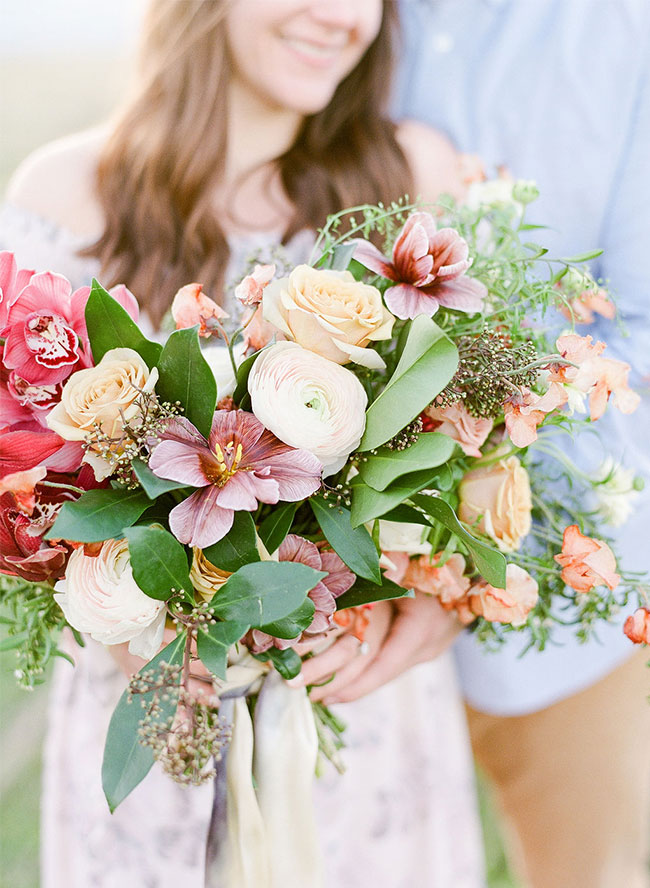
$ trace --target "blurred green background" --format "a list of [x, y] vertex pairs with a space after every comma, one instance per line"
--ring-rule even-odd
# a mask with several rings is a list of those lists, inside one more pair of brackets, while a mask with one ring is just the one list
[[[17, 165], [34, 149], [51, 140], [98, 123], [111, 112], [128, 79], [130, 51], [138, 13], [139, 0], [112, 0], [111, 5], [85, 0], [16, 0], [3, 9], [3, 27], [0, 37], [0, 116], [2, 127], [0, 165], [0, 196]], [[30, 694], [18, 688], [13, 677], [13, 652], [0, 653], [0, 700], [2, 711], [0, 734], [0, 888], [38, 888], [39, 803], [41, 768], [41, 745], [44, 732], [47, 684]], [[499, 823], [487, 784], [480, 779], [479, 785], [490, 888], [517, 888], [505, 861]], [[38, 35], [33, 33], [34, 22], [39, 21]]]

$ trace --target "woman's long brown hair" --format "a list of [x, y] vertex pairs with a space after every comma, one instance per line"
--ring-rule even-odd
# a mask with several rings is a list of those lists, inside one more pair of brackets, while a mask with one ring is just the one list
[[[197, 279], [215, 299], [221, 291], [230, 249], [213, 207], [214, 193], [224, 174], [228, 109], [226, 99], [230, 65], [226, 49], [225, 22], [228, 0], [152, 0], [146, 21], [137, 89], [106, 145], [98, 165], [97, 190], [105, 217], [105, 232], [85, 253], [99, 259], [109, 284], [125, 281], [158, 324], [178, 287]], [[392, 69], [396, 16], [394, 0], [385, 0], [381, 30], [355, 69], [342, 81], [326, 109], [306, 118], [292, 147], [276, 161], [283, 186], [295, 210], [283, 237], [285, 241], [301, 229], [321, 227], [327, 216], [351, 205], [391, 201], [412, 191], [411, 173], [386, 112]]]

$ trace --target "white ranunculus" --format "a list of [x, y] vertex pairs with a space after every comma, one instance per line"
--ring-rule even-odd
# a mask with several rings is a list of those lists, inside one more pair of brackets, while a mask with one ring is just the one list
[[410, 555], [431, 555], [431, 546], [426, 538], [432, 527], [418, 524], [390, 521], [381, 519], [379, 523], [379, 539], [381, 550], [385, 552], [404, 552]]
[[614, 527], [618, 527], [626, 523], [635, 508], [635, 501], [639, 495], [638, 491], [634, 488], [635, 475], [633, 470], [627, 469], [610, 456], [606, 458], [596, 471], [593, 479], [599, 483], [595, 490], [598, 514], [607, 523]]
[[249, 377], [248, 386], [254, 415], [285, 444], [312, 452], [324, 465], [323, 476], [329, 475], [339, 470], [359, 444], [365, 428], [365, 415], [367, 397], [362, 385], [352, 372], [329, 360], [292, 342], [279, 342], [263, 351], [255, 363]]
[[83, 545], [70, 555], [64, 579], [56, 583], [54, 597], [72, 627], [105, 644], [129, 643], [129, 652], [148, 660], [158, 652], [162, 641], [165, 622], [165, 603], [151, 598], [137, 586], [132, 574], [127, 539], [105, 541], [96, 555], [86, 554]]

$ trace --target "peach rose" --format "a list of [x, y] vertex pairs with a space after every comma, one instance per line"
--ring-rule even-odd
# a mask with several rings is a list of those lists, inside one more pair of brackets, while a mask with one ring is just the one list
[[606, 585], [612, 590], [618, 586], [621, 578], [616, 572], [616, 560], [610, 548], [604, 541], [581, 534], [577, 525], [573, 524], [564, 529], [562, 550], [559, 555], [554, 556], [555, 561], [563, 567], [561, 575], [565, 583], [579, 592], [587, 592], [599, 585]]
[[189, 328], [199, 324], [199, 335], [206, 338], [211, 336], [214, 328], [219, 326], [217, 322], [229, 316], [217, 303], [202, 292], [202, 284], [194, 283], [185, 286], [178, 290], [172, 302], [171, 311], [177, 329]]
[[88, 633], [96, 640], [105, 644], [129, 643], [129, 651], [148, 660], [156, 654], [162, 641], [165, 619], [165, 603], [147, 596], [138, 586], [133, 578], [127, 540], [123, 538], [119, 540], [108, 540], [102, 543], [98, 553], [83, 546], [74, 550], [69, 559], [64, 579], [56, 583], [54, 598], [62, 609], [69, 624], [78, 631]]
[[496, 588], [483, 580], [471, 587], [469, 591], [469, 602], [472, 611], [490, 621], [510, 624], [514, 626], [520, 626], [524, 624], [529, 613], [537, 603], [538, 597], [538, 584], [525, 570], [515, 564], [508, 564], [506, 568], [506, 589]]
[[350, 272], [318, 269], [301, 264], [293, 270], [289, 277], [270, 283], [264, 292], [263, 303], [264, 318], [275, 326], [290, 340], [339, 364], [351, 361], [375, 369], [383, 369], [385, 364], [376, 352], [365, 347], [371, 342], [390, 339], [394, 318], [383, 305], [381, 294], [375, 287], [356, 281]]
[[650, 610], [645, 607], [640, 607], [635, 611], [633, 615], [628, 616], [624, 625], [624, 631], [628, 638], [633, 642], [639, 644], [643, 643], [650, 644]]
[[532, 502], [528, 474], [515, 455], [489, 465], [478, 467], [465, 475], [459, 487], [460, 502], [458, 514], [462, 521], [472, 525], [478, 520], [478, 529], [493, 539], [502, 552], [512, 552], [520, 547], [524, 537], [530, 532]]
[[[102, 433], [112, 438], [120, 438], [123, 432], [124, 423], [136, 418], [141, 410], [138, 402], [141, 392], [152, 392], [158, 379], [157, 367], [150, 370], [137, 352], [128, 348], [117, 348], [108, 351], [97, 366], [77, 371], [70, 376], [63, 389], [61, 400], [46, 417], [47, 425], [67, 441], [84, 441], [99, 427]], [[84, 456], [84, 461], [90, 463], [98, 481], [112, 473], [111, 463], [89, 449]]]
[[444, 434], [457, 441], [466, 455], [474, 457], [481, 457], [480, 446], [484, 443], [493, 426], [492, 419], [473, 417], [467, 410], [461, 402], [444, 408], [429, 407], [424, 414], [431, 422], [430, 430]]

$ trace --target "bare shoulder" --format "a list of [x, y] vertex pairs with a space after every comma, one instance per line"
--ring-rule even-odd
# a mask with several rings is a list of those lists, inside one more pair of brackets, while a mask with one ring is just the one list
[[77, 235], [93, 239], [99, 236], [103, 228], [103, 217], [95, 189], [95, 173], [100, 152], [106, 137], [106, 131], [98, 128], [69, 136], [49, 143], [35, 151], [22, 162], [12, 177], [7, 189], [7, 200], [11, 203], [70, 230]]
[[397, 131], [397, 138], [407, 157], [415, 180], [416, 194], [425, 201], [435, 201], [441, 193], [450, 193], [459, 197], [464, 191], [461, 173], [460, 156], [448, 138], [441, 132], [423, 123], [411, 119], [400, 122]]

